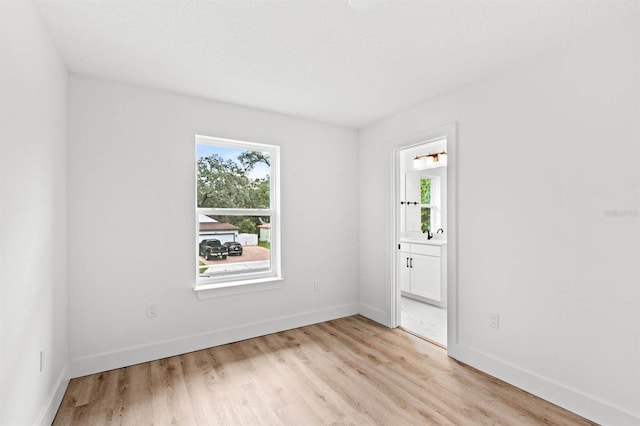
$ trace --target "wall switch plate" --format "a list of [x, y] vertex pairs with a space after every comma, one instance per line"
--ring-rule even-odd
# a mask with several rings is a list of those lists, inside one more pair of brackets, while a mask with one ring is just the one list
[[147, 317], [150, 318], [154, 318], [158, 316], [158, 308], [156, 304], [148, 304], [147, 307]]
[[320, 290], [320, 281], [316, 280], [313, 282], [313, 286], [314, 292], [319, 292]]
[[491, 313], [490, 316], [489, 326], [495, 328], [499, 328], [499, 314], [497, 313]]

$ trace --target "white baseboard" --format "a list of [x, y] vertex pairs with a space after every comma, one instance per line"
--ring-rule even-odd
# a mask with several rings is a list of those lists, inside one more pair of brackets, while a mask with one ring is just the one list
[[65, 365], [59, 375], [55, 385], [52, 389], [34, 424], [36, 426], [49, 426], [52, 424], [59, 407], [61, 403], [70, 380], [66, 378], [68, 375], [68, 365]]
[[631, 412], [556, 382], [551, 379], [543, 377], [500, 360], [462, 344], [457, 344], [455, 350], [455, 359], [471, 366], [561, 407], [602, 425], [630, 426], [635, 425], [640, 425], [640, 414]]
[[358, 314], [358, 303], [335, 306], [325, 309], [236, 326], [204, 333], [157, 342], [150, 344], [126, 348], [116, 351], [74, 359], [70, 361], [68, 378], [73, 378], [106, 371], [173, 356], [265, 335], [295, 328]]
[[359, 309], [358, 313], [363, 316], [372, 320], [388, 327], [391, 327], [389, 315], [385, 312], [364, 303], [359, 303]]

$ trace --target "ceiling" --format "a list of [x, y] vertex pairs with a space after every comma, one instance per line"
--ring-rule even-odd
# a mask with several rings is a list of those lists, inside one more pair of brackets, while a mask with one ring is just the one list
[[625, 19], [639, 5], [637, 0], [297, 0], [34, 0], [70, 72], [106, 78], [173, 92], [257, 108], [356, 128], [360, 128], [381, 118], [442, 94], [574, 40], [603, 26]]

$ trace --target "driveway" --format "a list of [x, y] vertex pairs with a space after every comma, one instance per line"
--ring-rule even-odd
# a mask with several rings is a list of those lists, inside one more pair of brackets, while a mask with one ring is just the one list
[[261, 261], [270, 259], [270, 250], [259, 246], [243, 246], [243, 254], [240, 256], [228, 256], [227, 259], [215, 259], [207, 261], [201, 255], [198, 259], [207, 265], [215, 265], [231, 263], [246, 262]]

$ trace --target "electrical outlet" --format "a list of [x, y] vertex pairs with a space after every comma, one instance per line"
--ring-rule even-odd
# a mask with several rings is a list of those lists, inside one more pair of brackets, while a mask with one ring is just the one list
[[499, 328], [499, 314], [497, 313], [491, 313], [490, 315], [489, 326], [495, 328]]
[[158, 308], [156, 304], [148, 304], [147, 307], [147, 317], [149, 318], [153, 318], [158, 316]]
[[44, 350], [40, 350], [39, 355], [39, 371], [42, 372], [44, 371]]
[[314, 292], [319, 292], [320, 290], [320, 281], [316, 280], [313, 282], [314, 288], [313, 286]]

